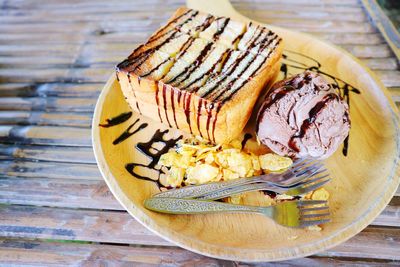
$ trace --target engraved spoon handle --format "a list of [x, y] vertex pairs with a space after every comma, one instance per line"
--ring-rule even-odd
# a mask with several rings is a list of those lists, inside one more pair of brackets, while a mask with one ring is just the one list
[[152, 210], [158, 212], [172, 214], [202, 214], [206, 213], [229, 212], [245, 212], [262, 213], [268, 216], [272, 213], [272, 207], [263, 207], [251, 206], [237, 205], [220, 202], [211, 201], [203, 200], [189, 199], [169, 198], [152, 198], [145, 200], [144, 205], [147, 209]]

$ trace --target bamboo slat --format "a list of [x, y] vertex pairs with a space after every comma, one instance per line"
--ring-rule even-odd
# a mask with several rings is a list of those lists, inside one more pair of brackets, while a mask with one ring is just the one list
[[7, 124], [16, 125], [30, 125], [53, 126], [61, 126], [80, 127], [84, 127], [89, 128], [91, 123], [92, 115], [91, 113], [68, 113], [62, 112], [54, 113], [56, 112], [34, 111], [0, 111], [0, 125]]
[[398, 68], [396, 59], [392, 58], [367, 58], [362, 60], [366, 65], [372, 69], [377, 70], [391, 70], [395, 71], [399, 69]]
[[[71, 34], [53, 33], [51, 38], [46, 39], [47, 35], [45, 34], [38, 34], [22, 33], [18, 34], [14, 33], [6, 34], [2, 34], [3, 39], [0, 40], [0, 44], [19, 44], [22, 42], [28, 42], [33, 45], [36, 44], [73, 44], [82, 45], [83, 43], [87, 44], [110, 43], [128, 43], [132, 45], [141, 41], [144, 41], [150, 34], [146, 32], [138, 32], [126, 31], [124, 32], [105, 32], [102, 34], [85, 36], [84, 34]], [[365, 45], [371, 45], [384, 44], [385, 42], [379, 33], [343, 33], [339, 34], [320, 32], [314, 32], [313, 35], [336, 44]], [[59, 60], [58, 58], [48, 58], [48, 62]], [[11, 60], [13, 59], [3, 56], [1, 60]], [[26, 58], [26, 63], [31, 62], [28, 55]], [[67, 61], [69, 58], [65, 58]]]
[[[7, 266], [19, 266], [23, 265], [36, 266], [137, 266], [152, 266], [161, 265], [176, 266], [180, 265], [191, 266], [219, 266], [226, 261], [209, 258], [181, 249], [173, 247], [149, 247], [145, 248], [141, 247], [115, 246], [111, 245], [79, 244], [71, 244], [52, 242], [44, 242], [28, 240], [2, 239], [0, 242], [0, 259], [1, 263]], [[315, 263], [322, 262], [316, 258]]]
[[48, 145], [71, 146], [91, 146], [90, 133], [90, 129], [84, 129], [68, 127], [35, 126], [0, 126], [0, 143], [19, 144], [29, 144]]
[[[55, 50], [53, 51], [47, 51], [47, 48], [53, 47], [55, 44], [39, 44], [19, 47], [18, 49], [12, 49], [13, 45], [9, 45], [10, 49], [2, 53], [0, 51], [0, 56], [6, 54], [13, 57], [13, 62], [8, 63], [6, 66], [11, 69], [18, 67], [13, 64], [20, 63], [21, 72], [25, 71], [24, 68], [35, 66], [37, 68], [44, 69], [35, 60], [45, 59], [46, 55], [58, 56], [60, 53], [64, 57], [60, 58], [66, 61], [58, 65], [52, 64], [56, 67], [54, 71], [61, 71], [63, 70], [62, 66], [80, 68], [89, 66], [80, 62], [84, 62], [86, 58], [91, 59], [92, 57], [97, 58], [101, 55], [107, 54], [109, 57], [114, 56], [114, 62], [115, 64], [121, 59], [129, 55], [133, 48], [138, 45], [137, 39], [135, 43], [121, 43], [117, 45], [110, 42], [100, 44], [96, 43], [90, 44], [86, 44], [79, 50], [82, 50], [79, 55], [78, 64], [67, 62], [77, 53], [70, 52], [68, 59], [66, 55], [61, 53], [65, 49], [69, 49], [68, 46], [64, 48], [60, 46], [60, 51]], [[370, 45], [365, 44], [361, 45], [353, 45], [343, 44], [342, 47], [349, 51], [355, 56], [361, 58], [387, 58], [392, 56], [392, 53], [388, 45], [384, 44]], [[33, 61], [27, 62], [26, 59], [27, 55], [29, 57], [36, 56], [37, 58]], [[78, 49], [80, 45], [71, 45]], [[109, 65], [107, 69], [111, 69]]]
[[400, 60], [400, 34], [391, 21], [382, 9], [378, 3], [374, 0], [361, 0], [364, 7], [368, 12], [373, 23], [379, 30], [383, 37], [391, 48], [397, 59]]
[[119, 243], [149, 245], [166, 245], [171, 246], [172, 244], [155, 235], [146, 229], [138, 222], [125, 212], [111, 211], [98, 211], [48, 208], [27, 206], [7, 206], [0, 206], [0, 211], [2, 215], [2, 219], [0, 222], [0, 236], [7, 237], [11, 236], [15, 237], [32, 238], [58, 239], [71, 240], [84, 240], [98, 242]]
[[381, 36], [377, 33], [343, 33], [339, 34], [331, 33], [317, 32], [315, 32], [311, 34], [319, 38], [335, 44], [338, 45], [375, 45], [382, 44], [385, 42], [384, 41]]
[[0, 203], [4, 204], [23, 205], [29, 205], [46, 206], [72, 208], [97, 209], [116, 210], [125, 210], [117, 201], [109, 190], [106, 184], [102, 181], [97, 181], [84, 179], [72, 179], [24, 178], [1, 178], [0, 195]]
[[58, 111], [67, 112], [71, 111], [80, 112], [85, 112], [92, 113], [96, 102], [96, 98], [55, 98], [49, 97], [45, 98], [41, 97], [29, 97], [25, 98], [15, 97], [5, 97], [0, 99], [0, 110], [25, 110]]
[[400, 81], [400, 72], [399, 70], [393, 71], [383, 71], [378, 70], [374, 71], [378, 76], [386, 87], [399, 87]]
[[[30, 240], [0, 239], [0, 260], [8, 266], [20, 266], [20, 264], [25, 264], [31, 266], [45, 266], [53, 265], [58, 266], [62, 265], [83, 266], [175, 266], [234, 266], [238, 267], [253, 266], [269, 266], [270, 264], [239, 263], [239, 262], [231, 263], [227, 261], [209, 258], [189, 251], [173, 247], [140, 247], [107, 245], [85, 244], [72, 244], [56, 242], [43, 242]], [[383, 266], [397, 266], [397, 261], [345, 258], [329, 258], [322, 256], [318, 256], [273, 263], [277, 266], [304, 266], [317, 267], [326, 265], [345, 266]]]
[[9, 83], [7, 84], [0, 84], [0, 97], [38, 97], [36, 96], [45, 97], [69, 97], [80, 98], [87, 97], [96, 98], [100, 92], [104, 84], [98, 83], [87, 83], [83, 84], [75, 83], [48, 83], [44, 84], [36, 83]]
[[[100, 242], [167, 246], [171, 246], [172, 244], [151, 233], [125, 212], [76, 210], [21, 206], [1, 206], [0, 211], [3, 216], [0, 222], [0, 235], [6, 237], [10, 236], [24, 238], [36, 238], [74, 240], [84, 240], [96, 242]], [[356, 236], [343, 244], [319, 254], [318, 255], [365, 258], [400, 260], [400, 232], [395, 229], [373, 227], [369, 227]], [[42, 224], [46, 220], [46, 225]]]
[[12, 160], [14, 161], [2, 160], [0, 163], [0, 177], [26, 177], [33, 178], [37, 177], [41, 178], [62, 179], [79, 179], [98, 180], [102, 180], [101, 175], [96, 165], [92, 164], [86, 164], [64, 163], [56, 162], [26, 161]]
[[88, 147], [59, 147], [53, 146], [49, 147], [45, 146], [23, 146], [0, 144], [0, 158], [9, 160], [16, 159], [22, 159], [34, 161], [59, 162], [75, 163], [88, 164], [96, 164], [92, 148]]

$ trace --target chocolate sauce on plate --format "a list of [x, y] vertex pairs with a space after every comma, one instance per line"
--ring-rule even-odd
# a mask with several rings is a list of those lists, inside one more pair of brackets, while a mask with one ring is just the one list
[[135, 122], [130, 125], [122, 134], [113, 141], [113, 145], [116, 145], [124, 141], [130, 137], [148, 126], [148, 124], [147, 123], [143, 123], [139, 125], [140, 126], [131, 132], [130, 130], [140, 121], [139, 117]]
[[[168, 152], [169, 149], [175, 146], [176, 142], [182, 138], [182, 135], [176, 138], [166, 139], [165, 136], [170, 130], [157, 130], [153, 135], [148, 142], [141, 142], [136, 145], [136, 149], [142, 153], [149, 161], [145, 164], [141, 163], [129, 163], [125, 165], [126, 170], [134, 177], [138, 179], [150, 181], [156, 183], [159, 188], [164, 187], [160, 182], [160, 178], [161, 174], [166, 173], [157, 165], [161, 156], [162, 155]], [[143, 168], [149, 171], [153, 171], [157, 173], [157, 179], [153, 179], [139, 174], [137, 171], [139, 168]], [[162, 149], [157, 149], [153, 146], [157, 143], [162, 143]]]

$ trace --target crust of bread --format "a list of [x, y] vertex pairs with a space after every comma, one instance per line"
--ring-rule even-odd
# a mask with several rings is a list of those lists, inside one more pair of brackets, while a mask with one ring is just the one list
[[[212, 102], [195, 94], [172, 86], [161, 81], [157, 81], [153, 79], [145, 77], [141, 77], [135, 72], [130, 72], [124, 69], [117, 69], [117, 76], [123, 93], [128, 103], [132, 109], [156, 121], [160, 121], [170, 126], [192, 134], [206, 138], [217, 143], [226, 143], [236, 138], [242, 131], [251, 115], [254, 106], [259, 96], [265, 88], [267, 83], [276, 76], [280, 67], [280, 60], [282, 53], [282, 43], [280, 42], [268, 58], [256, 75], [248, 81], [227, 101], [222, 106], [220, 102]], [[185, 8], [179, 8], [166, 25], [189, 10]], [[162, 29], [152, 35], [153, 37], [167, 30]], [[146, 66], [142, 66], [143, 69], [150, 68]]]

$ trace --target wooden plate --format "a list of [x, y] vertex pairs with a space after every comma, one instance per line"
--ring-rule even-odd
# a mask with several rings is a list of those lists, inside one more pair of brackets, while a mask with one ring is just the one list
[[[279, 28], [270, 27], [284, 39], [285, 49], [281, 75], [289, 75], [300, 72], [307, 68], [324, 74], [330, 82], [338, 86], [341, 93], [349, 97], [352, 126], [347, 157], [339, 150], [325, 162], [334, 180], [326, 188], [331, 194], [330, 204], [332, 216], [332, 222], [325, 225], [323, 230], [319, 232], [287, 228], [279, 226], [267, 218], [258, 215], [240, 214], [225, 214], [182, 216], [163, 215], [148, 211], [142, 205], [143, 201], [159, 190], [156, 183], [142, 179], [157, 179], [159, 174], [154, 168], [159, 152], [168, 140], [170, 146], [181, 133], [176, 130], [168, 129], [163, 125], [135, 114], [127, 121], [114, 127], [102, 128], [98, 126], [109, 118], [129, 110], [114, 75], [109, 79], [100, 96], [95, 111], [92, 128], [94, 150], [99, 168], [106, 182], [115, 196], [131, 215], [152, 231], [181, 247], [206, 255], [219, 258], [244, 261], [270, 261], [288, 259], [310, 255], [334, 246], [352, 237], [374, 220], [391, 199], [399, 183], [399, 127], [396, 107], [390, 99], [388, 92], [372, 72], [345, 51], [306, 35]], [[188, 6], [218, 15], [230, 16], [234, 19], [248, 21], [248, 19], [236, 13], [227, 1], [206, 0], [208, 1], [190, 1]], [[132, 135], [124, 141], [116, 145], [112, 143], [128, 129]]]

